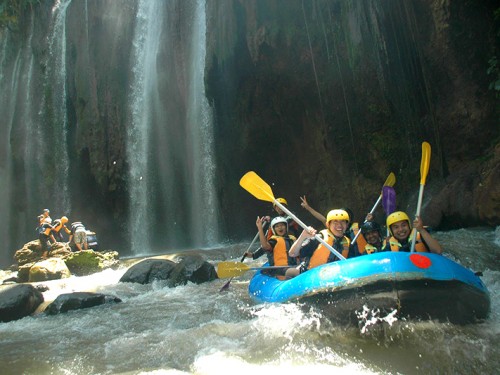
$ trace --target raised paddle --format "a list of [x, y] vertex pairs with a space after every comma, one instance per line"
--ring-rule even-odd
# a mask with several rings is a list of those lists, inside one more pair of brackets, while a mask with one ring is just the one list
[[[245, 252], [242, 257], [240, 261], [241, 262], [243, 262], [245, 260], [246, 256], [246, 254], [251, 248], [255, 242], [259, 237], [259, 233], [258, 231], [256, 235], [253, 239]], [[224, 290], [228, 289], [233, 277], [232, 277], [221, 287], [222, 288], [218, 291], [221, 292]]]
[[[392, 187], [388, 186], [384, 186], [383, 189], [383, 195], [382, 204], [387, 217], [388, 216], [395, 211], [396, 207], [396, 195], [395, 191]], [[389, 233], [389, 228], [387, 228], [387, 236], [389, 236], [390, 232]]]
[[246, 264], [238, 262], [222, 262], [217, 265], [217, 274], [219, 278], [226, 278], [231, 277], [231, 278], [242, 275], [248, 271], [252, 270], [275, 269], [280, 269], [296, 267], [297, 266], [278, 266], [256, 267], [251, 267]]
[[[421, 178], [420, 183], [420, 187], [418, 200], [416, 212], [416, 216], [420, 216], [420, 213], [422, 204], [424, 187], [425, 185], [427, 176], [429, 169], [431, 154], [431, 145], [427, 142], [422, 142], [422, 153], [420, 169], [420, 174]], [[411, 242], [411, 252], [415, 252], [415, 243], [417, 232], [418, 231], [414, 230], [413, 231]]]
[[[396, 182], [396, 178], [393, 172], [391, 172], [384, 183], [383, 188], [387, 186], [390, 187], [394, 186], [395, 182]], [[376, 209], [380, 203], [383, 197], [383, 189], [382, 191], [374, 205], [369, 213], [372, 214]], [[361, 233], [360, 227], [354, 238], [352, 241], [354, 244]], [[367, 219], [363, 222], [366, 223]]]
[[[258, 199], [270, 202], [272, 202], [297, 222], [303, 229], [307, 230], [309, 228], [274, 197], [271, 187], [254, 172], [249, 170], [240, 180], [240, 185], [246, 190]], [[347, 259], [319, 236], [316, 234], [314, 237], [340, 259], [344, 260]]]

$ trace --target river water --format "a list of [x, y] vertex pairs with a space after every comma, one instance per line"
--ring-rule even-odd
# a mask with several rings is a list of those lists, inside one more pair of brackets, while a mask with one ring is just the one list
[[[357, 327], [336, 326], [318, 311], [295, 304], [256, 304], [249, 297], [247, 291], [251, 273], [232, 281], [227, 292], [219, 291], [225, 279], [199, 285], [190, 284], [169, 289], [161, 282], [145, 285], [117, 283], [126, 268], [105, 271], [99, 274], [46, 283], [51, 289], [43, 294], [46, 300], [54, 299], [59, 293], [73, 291], [96, 291], [118, 296], [124, 302], [51, 316], [40, 314], [9, 323], [0, 323], [0, 374], [228, 374], [256, 372], [262, 374], [313, 372], [317, 374], [495, 374], [500, 367], [500, 309], [498, 296], [500, 291], [500, 230], [479, 228], [434, 233], [445, 249], [445, 255], [476, 271], [483, 271], [483, 279], [491, 294], [492, 312], [485, 322], [464, 326], [457, 326], [446, 323], [397, 321], [390, 317], [379, 317], [377, 325], [362, 321]], [[249, 243], [222, 246], [204, 251], [209, 261], [215, 263], [240, 257]]]

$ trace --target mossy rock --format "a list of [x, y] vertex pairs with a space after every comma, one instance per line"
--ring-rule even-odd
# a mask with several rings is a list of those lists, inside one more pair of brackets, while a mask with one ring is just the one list
[[98, 254], [91, 250], [83, 250], [70, 254], [65, 260], [67, 266], [71, 273], [77, 275], [87, 275], [99, 272], [106, 268], [102, 262]]

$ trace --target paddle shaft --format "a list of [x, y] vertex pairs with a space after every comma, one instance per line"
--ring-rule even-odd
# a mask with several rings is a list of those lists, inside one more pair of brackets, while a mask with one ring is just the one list
[[[290, 211], [283, 205], [278, 201], [274, 198], [274, 203], [279, 207], [299, 224], [303, 229], [307, 230], [308, 228], [307, 226]], [[318, 235], [317, 234], [313, 237], [317, 240], [330, 250], [330, 251], [340, 259], [345, 260], [346, 258], [331, 246]]]
[[[422, 204], [424, 187], [426, 182], [427, 175], [429, 170], [431, 154], [431, 145], [427, 142], [422, 142], [422, 153], [420, 169], [420, 177], [421, 175], [419, 194], [416, 212], [416, 216], [419, 218]], [[417, 233], [415, 229], [412, 234], [411, 247], [411, 252], [415, 252], [415, 244]]]
[[[376, 202], [373, 207], [369, 213], [372, 214], [376, 209], [380, 203], [382, 198], [382, 194], [380, 194]], [[352, 241], [353, 245], [354, 244], [361, 233], [361, 228], [358, 228], [358, 231]], [[366, 218], [365, 220], [363, 223], [363, 224], [367, 222]]]
[[[244, 261], [246, 257], [246, 253], [250, 250], [255, 242], [259, 237], [259, 232], [257, 232], [257, 233], [253, 239], [245, 252], [242, 257], [240, 261], [241, 262], [243, 262]], [[231, 282], [234, 277], [232, 277], [220, 288], [219, 292], [220, 292], [228, 288]]]
[[[425, 186], [424, 184], [420, 184], [420, 187], [418, 201], [417, 205], [416, 216], [420, 216], [421, 209], [423, 197], [424, 187]], [[417, 234], [417, 230], [413, 230], [411, 242], [411, 252], [414, 252], [415, 250], [415, 243]]]

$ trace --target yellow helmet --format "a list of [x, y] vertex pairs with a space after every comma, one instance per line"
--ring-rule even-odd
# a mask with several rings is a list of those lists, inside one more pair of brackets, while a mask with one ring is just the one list
[[[287, 205], [288, 205], [288, 204], [285, 198], [278, 198], [275, 200], [282, 204]], [[274, 206], [276, 205], [274, 204], [273, 204]]]
[[388, 229], [392, 236], [392, 232], [390, 228], [392, 224], [396, 223], [397, 222], [407, 220], [411, 231], [412, 227], [410, 219], [406, 213], [401, 211], [396, 211], [389, 215], [386, 220], [386, 225]]
[[67, 223], [68, 222], [68, 218], [66, 216], [62, 216], [64, 217], [60, 217], [62, 218], [60, 219], [63, 224]]
[[340, 209], [335, 209], [330, 211], [329, 211], [327, 215], [326, 221], [327, 225], [331, 220], [344, 220], [348, 222], [350, 221], [350, 219], [349, 215], [346, 210]]

